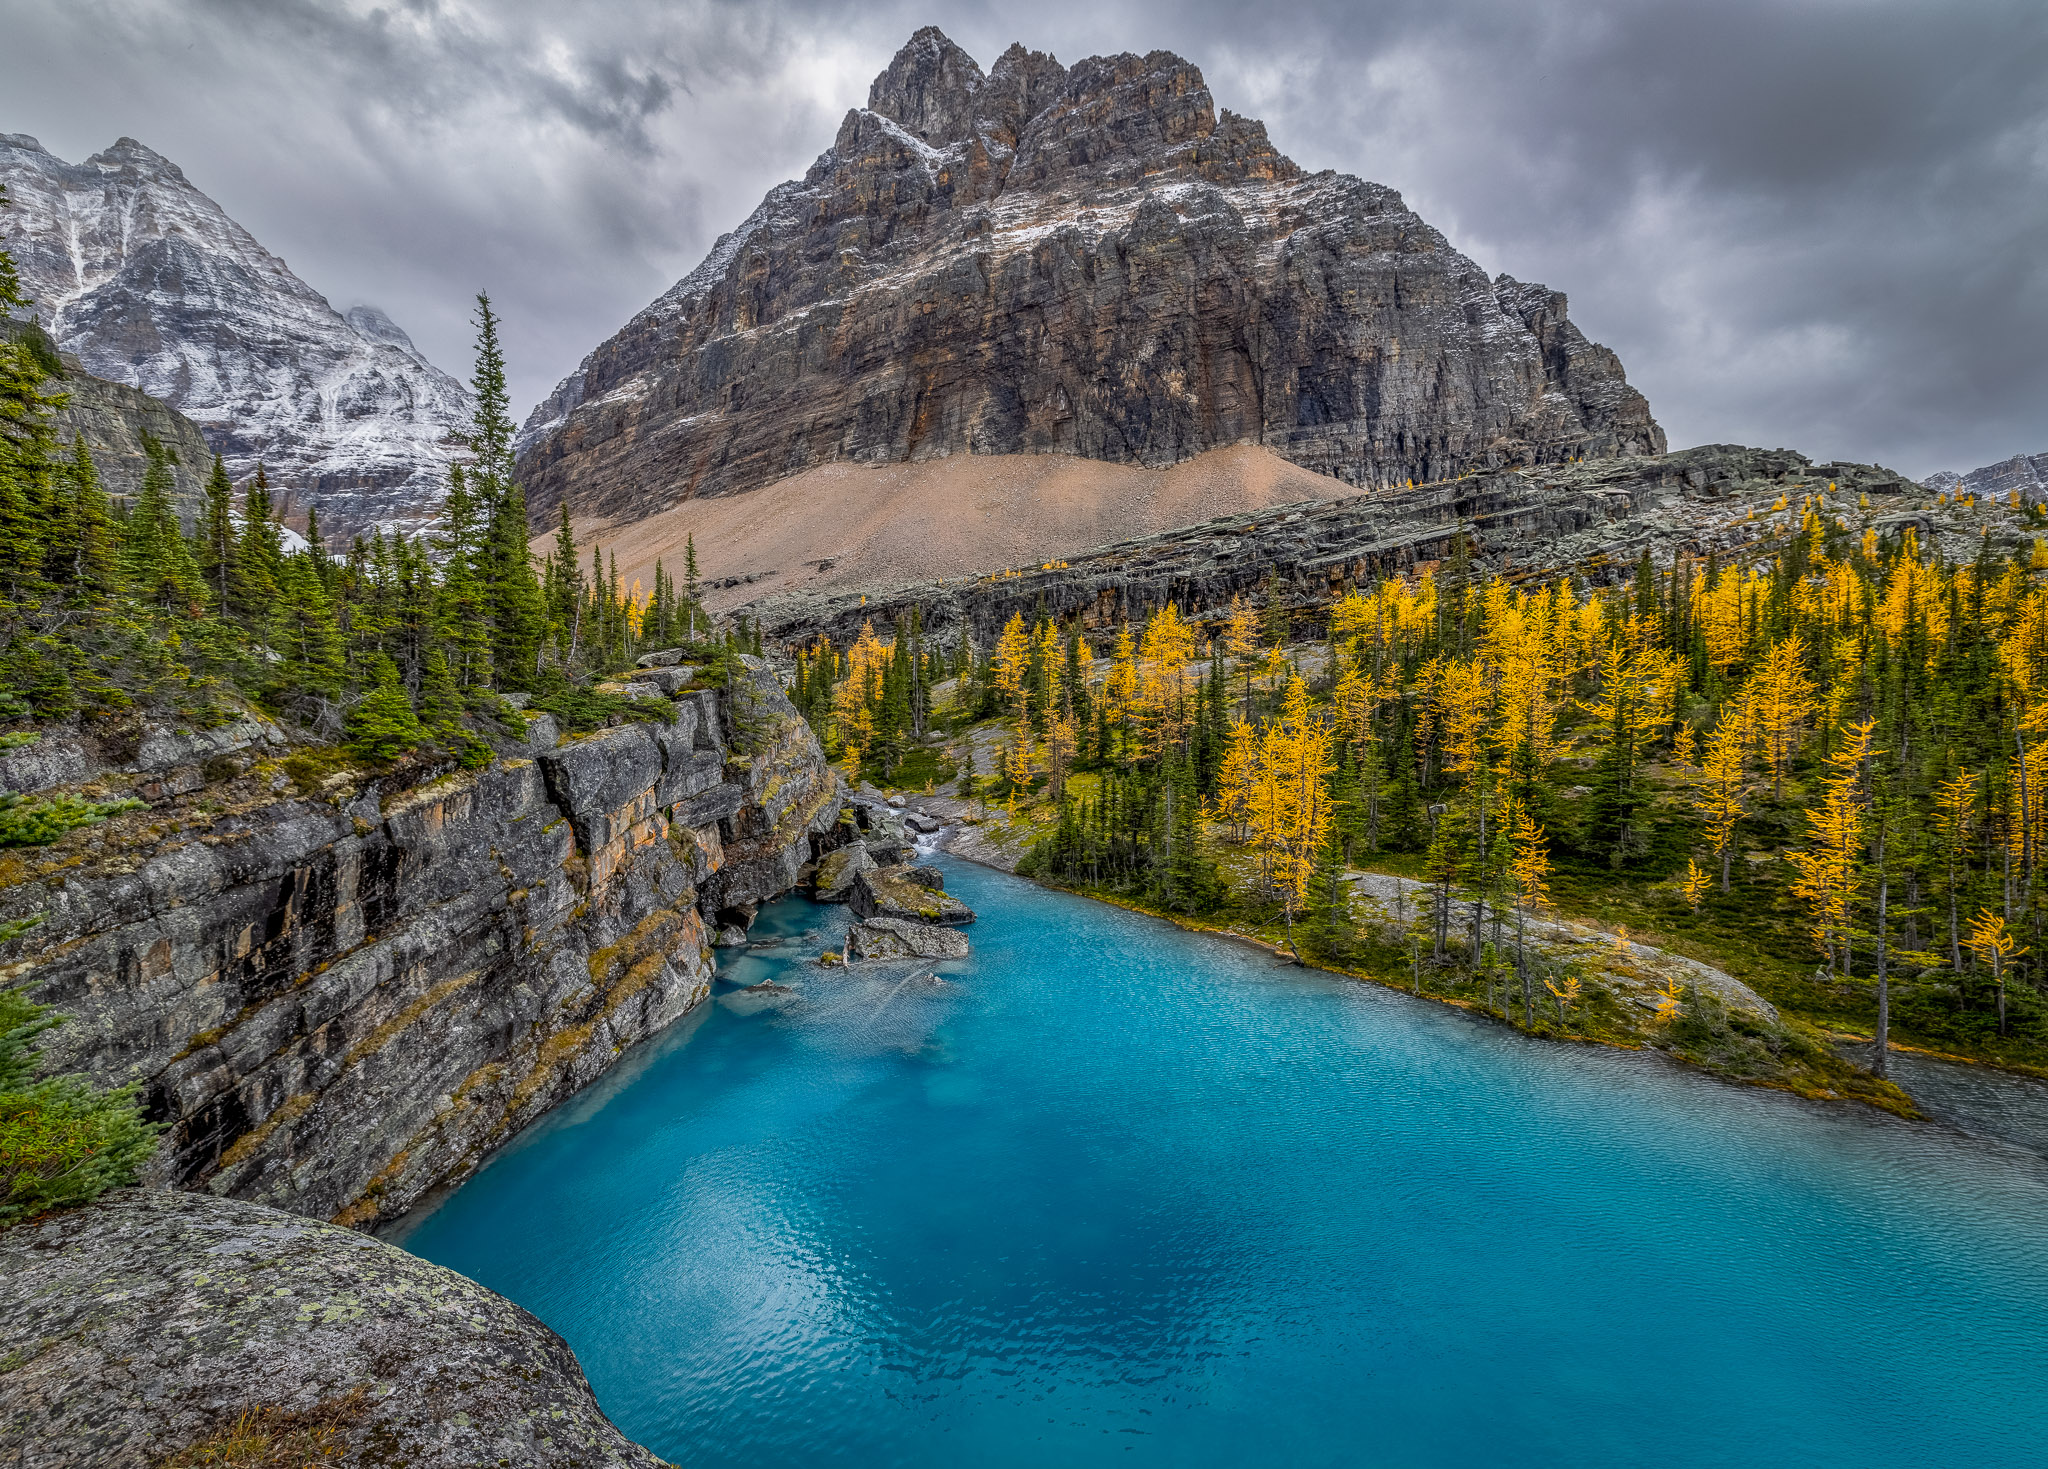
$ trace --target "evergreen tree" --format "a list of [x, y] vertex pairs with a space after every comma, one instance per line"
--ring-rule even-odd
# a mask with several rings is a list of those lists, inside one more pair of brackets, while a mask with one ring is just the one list
[[67, 466], [67, 482], [59, 514], [53, 518], [49, 560], [46, 565], [46, 579], [67, 589], [74, 604], [85, 605], [110, 597], [120, 583], [120, 546], [92, 457], [80, 434], [74, 437], [73, 455]]
[[362, 759], [380, 762], [392, 760], [418, 745], [423, 735], [412, 704], [400, 682], [397, 668], [389, 657], [379, 653], [372, 660], [371, 671], [374, 683], [350, 713], [345, 725], [350, 751]]
[[220, 455], [215, 454], [206, 489], [206, 507], [197, 539], [196, 562], [209, 590], [216, 611], [224, 614], [235, 606], [234, 593], [239, 586], [236, 563], [237, 545], [233, 522], [232, 504], [233, 488]]
[[204, 604], [205, 589], [178, 520], [172, 498], [173, 479], [168, 461], [161, 454], [151, 456], [136, 503], [125, 527], [124, 563], [127, 580], [145, 601], [166, 612], [192, 613]]

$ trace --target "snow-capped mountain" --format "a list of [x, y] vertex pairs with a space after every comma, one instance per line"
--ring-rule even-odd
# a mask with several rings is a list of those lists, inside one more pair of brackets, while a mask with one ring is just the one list
[[127, 137], [80, 164], [66, 163], [27, 135], [0, 135], [0, 178], [14, 207], [0, 212], [0, 243], [12, 252], [35, 311], [57, 342], [96, 375], [139, 387], [194, 419], [239, 481], [263, 463], [272, 482], [297, 510], [316, 506], [328, 535], [416, 526], [431, 517], [445, 490], [446, 467], [463, 453], [455, 435], [469, 408], [463, 385], [427, 361], [385, 313], [365, 305], [340, 313], [155, 151]]
[[1948, 471], [1939, 471], [1920, 482], [1924, 488], [1943, 493], [1960, 490], [1978, 495], [2003, 495], [2016, 490], [2033, 500], [2048, 500], [2048, 453], [2030, 455], [2021, 454], [2000, 463], [1981, 467], [1964, 474]]

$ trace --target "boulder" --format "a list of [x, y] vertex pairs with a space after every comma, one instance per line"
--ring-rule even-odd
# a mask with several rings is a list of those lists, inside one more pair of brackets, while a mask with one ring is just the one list
[[819, 861], [814, 880], [814, 896], [820, 902], [846, 902], [850, 900], [858, 875], [877, 866], [864, 846], [856, 844], [838, 849], [829, 853]]
[[878, 917], [854, 924], [848, 932], [846, 957], [853, 961], [908, 958], [939, 960], [964, 958], [969, 952], [968, 938], [956, 929], [886, 917]]
[[687, 690], [693, 681], [695, 670], [688, 666], [649, 668], [633, 675], [632, 685], [651, 685], [656, 688], [665, 696], [672, 697]]
[[914, 853], [914, 847], [908, 842], [899, 838], [888, 837], [869, 841], [865, 845], [868, 853], [879, 866], [890, 867], [902, 865], [910, 861]]
[[927, 835], [937, 833], [943, 829], [943, 823], [936, 818], [914, 811], [907, 811], [902, 814], [903, 825], [911, 831]]
[[906, 874], [909, 880], [929, 889], [943, 891], [944, 881], [943, 873], [938, 868], [930, 866], [913, 866], [908, 868]]
[[0, 1463], [58, 1469], [257, 1462], [222, 1451], [221, 1437], [242, 1418], [294, 1440], [306, 1463], [452, 1469], [491, 1464], [577, 1469], [661, 1464], [607, 1422], [568, 1346], [524, 1309], [461, 1276], [357, 1231], [251, 1203], [186, 1192], [125, 1189], [0, 1234]]
[[898, 866], [859, 871], [848, 902], [856, 915], [863, 920], [890, 918], [925, 924], [964, 925], [974, 921], [974, 914], [963, 902], [942, 890], [929, 888], [909, 876], [910, 869]]
[[679, 648], [650, 652], [639, 657], [636, 661], [636, 666], [643, 669], [671, 668], [680, 664], [684, 656], [684, 650]]
[[723, 949], [748, 947], [747, 931], [737, 924], [723, 926], [717, 930], [712, 942], [712, 947]]

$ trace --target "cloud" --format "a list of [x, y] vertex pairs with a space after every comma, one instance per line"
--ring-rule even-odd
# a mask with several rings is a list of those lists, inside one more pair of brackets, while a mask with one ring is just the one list
[[680, 275], [772, 185], [805, 169], [898, 43], [933, 20], [986, 63], [1013, 38], [1071, 61], [1097, 51], [1173, 49], [1202, 65], [1220, 104], [1265, 119], [1277, 144], [1302, 162], [1388, 182], [1485, 267], [1567, 290], [1580, 325], [1617, 350], [1678, 444], [1729, 439], [1887, 463], [1916, 474], [2048, 448], [2048, 14], [2037, 0], [1716, 0], [1273, 0], [1248, 28], [1240, 0], [1043, 0], [1037, 5], [606, 0], [569, 6], [532, 0], [46, 0], [11, 19], [0, 67], [0, 130], [27, 131], [74, 159], [129, 133], [160, 149], [337, 305], [374, 300], [447, 367], [466, 359], [468, 296], [487, 285], [505, 314], [517, 398], [535, 401], [591, 347]]

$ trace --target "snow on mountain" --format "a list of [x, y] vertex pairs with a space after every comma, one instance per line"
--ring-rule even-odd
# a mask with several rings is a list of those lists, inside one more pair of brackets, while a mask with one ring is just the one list
[[455, 434], [468, 415], [463, 385], [425, 360], [402, 330], [374, 306], [355, 306], [344, 316], [187, 180], [178, 166], [129, 137], [78, 165], [59, 160], [30, 136], [0, 134], [0, 175], [14, 207], [0, 212], [0, 244], [12, 252], [35, 311], [59, 344], [97, 375], [143, 389], [194, 419], [239, 482], [263, 463], [277, 491], [297, 510], [316, 506], [327, 534], [416, 527], [431, 517], [445, 491], [446, 468], [463, 453]]
[[1920, 482], [1924, 488], [1941, 493], [1960, 491], [1978, 495], [2004, 495], [2016, 490], [2033, 500], [2048, 500], [2048, 453], [2031, 455], [2019, 454], [2006, 461], [1978, 468], [1965, 474], [1940, 470]]

